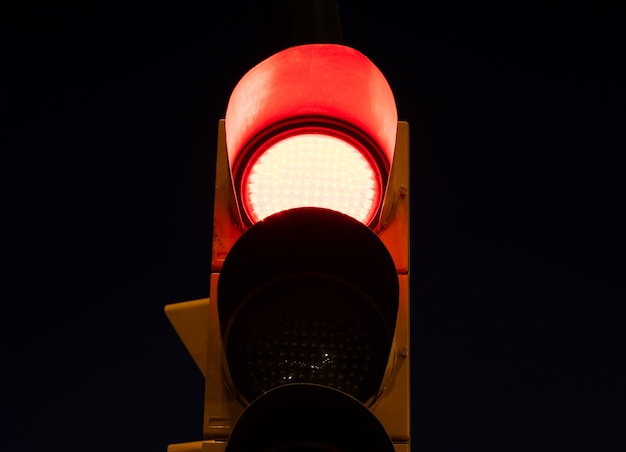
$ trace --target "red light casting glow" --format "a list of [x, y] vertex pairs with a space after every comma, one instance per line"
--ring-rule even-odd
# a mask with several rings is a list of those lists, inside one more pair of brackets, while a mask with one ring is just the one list
[[251, 168], [242, 183], [244, 203], [248, 216], [255, 222], [280, 211], [298, 207], [322, 207], [342, 212], [368, 225], [376, 211], [381, 193], [381, 182], [378, 173], [360, 149], [348, 142], [336, 137], [322, 134], [305, 133], [291, 136], [276, 142], [267, 148], [255, 161], [251, 162]]
[[392, 92], [384, 76], [369, 59], [354, 49], [337, 44], [310, 44], [286, 49], [261, 62], [247, 73], [233, 90], [225, 115], [226, 146], [237, 198], [248, 226], [274, 213], [296, 207], [322, 207], [346, 213], [373, 228], [376, 222], [394, 153], [397, 124], [397, 113]]

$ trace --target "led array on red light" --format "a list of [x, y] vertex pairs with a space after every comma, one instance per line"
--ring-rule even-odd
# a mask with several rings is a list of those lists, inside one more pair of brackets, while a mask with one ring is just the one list
[[397, 112], [392, 91], [380, 70], [366, 57], [354, 49], [336, 44], [307, 44], [286, 49], [261, 62], [244, 75], [231, 94], [225, 118], [226, 148], [239, 207], [243, 207], [242, 218], [248, 227], [274, 213], [297, 207], [319, 207], [335, 210], [353, 217], [373, 229], [377, 227], [377, 215], [380, 211], [389, 169], [393, 161], [397, 124]]
[[252, 167], [243, 183], [248, 214], [254, 221], [258, 221], [274, 213], [296, 207], [320, 207], [339, 211], [364, 223], [368, 222], [375, 213], [381, 190], [380, 178], [370, 162], [357, 147], [340, 138], [318, 133], [306, 133], [288, 137], [277, 142], [266, 149], [253, 163]]

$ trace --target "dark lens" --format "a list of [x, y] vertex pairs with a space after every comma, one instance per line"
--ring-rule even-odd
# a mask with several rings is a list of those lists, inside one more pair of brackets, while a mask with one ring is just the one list
[[313, 275], [306, 275], [278, 281], [263, 288], [248, 298], [230, 325], [225, 338], [231, 378], [244, 397], [250, 401], [274, 387], [292, 383], [313, 383], [335, 388], [351, 395], [362, 402], [374, 395], [382, 380], [386, 366], [391, 338], [383, 320], [372, 302], [365, 295], [343, 282]]

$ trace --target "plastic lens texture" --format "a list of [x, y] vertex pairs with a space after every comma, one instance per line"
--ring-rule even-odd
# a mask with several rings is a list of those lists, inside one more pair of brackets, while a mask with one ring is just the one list
[[244, 197], [249, 217], [255, 222], [280, 211], [300, 207], [319, 207], [334, 210], [350, 216], [365, 224], [370, 221], [376, 210], [381, 191], [378, 173], [360, 150], [348, 142], [337, 137], [321, 134], [307, 133], [293, 136], [280, 140], [269, 147], [254, 161], [250, 172], [243, 182]]
[[364, 402], [376, 392], [380, 379], [380, 370], [385, 368], [388, 357], [388, 332], [380, 315], [366, 296], [344, 283], [330, 279], [312, 276], [280, 281], [258, 292], [248, 300], [231, 325], [227, 339], [228, 355], [240, 358], [232, 363], [231, 372], [236, 385], [248, 400], [253, 400], [268, 390], [282, 385], [294, 383], [314, 383], [340, 390]]

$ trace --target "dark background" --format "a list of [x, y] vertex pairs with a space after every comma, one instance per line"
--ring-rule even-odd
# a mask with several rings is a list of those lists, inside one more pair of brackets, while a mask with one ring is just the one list
[[[439, 2], [339, 0], [344, 42], [366, 54], [386, 75], [396, 96], [400, 119], [411, 122], [412, 170], [412, 449], [430, 451], [625, 450], [625, 376], [624, 153], [626, 149], [625, 31], [623, 7], [591, 2]], [[242, 75], [261, 59], [253, 1], [82, 3], [25, 4], [1, 7], [1, 151], [2, 225], [0, 449], [8, 451], [164, 451], [168, 443], [200, 440], [202, 432], [203, 379], [163, 314], [164, 304], [209, 296], [212, 194], [217, 122], [223, 117], [230, 92]]]

